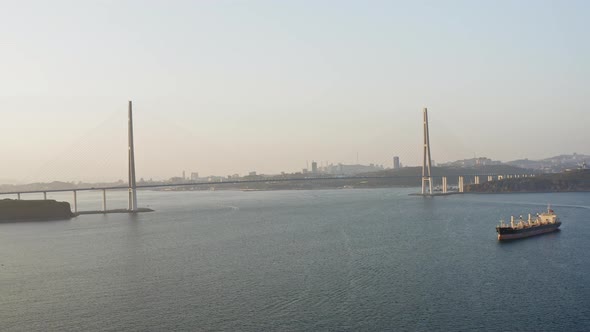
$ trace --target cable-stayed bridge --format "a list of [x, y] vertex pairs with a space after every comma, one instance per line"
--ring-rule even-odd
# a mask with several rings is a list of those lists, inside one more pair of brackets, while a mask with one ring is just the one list
[[[0, 192], [0, 195], [15, 195], [18, 200], [22, 199], [22, 195], [29, 194], [43, 194], [43, 199], [47, 199], [47, 193], [73, 192], [73, 213], [82, 213], [86, 211], [78, 211], [78, 192], [97, 191], [102, 193], [102, 209], [96, 212], [104, 213], [113, 212], [123, 212], [119, 210], [107, 210], [107, 191], [128, 191], [128, 206], [124, 211], [135, 213], [143, 211], [138, 207], [137, 196], [137, 190], [178, 187], [192, 187], [218, 185], [237, 185], [263, 183], [336, 181], [359, 180], [400, 180], [405, 179], [416, 180], [416, 185], [422, 181], [422, 195], [431, 196], [451, 193], [447, 180], [447, 176], [436, 176], [432, 174], [431, 165], [427, 109], [423, 109], [424, 139], [424, 155], [421, 175], [385, 175], [381, 176], [369, 175], [347, 176], [316, 176], [294, 177], [271, 177], [251, 179], [225, 179], [221, 181], [194, 182], [146, 184], [137, 184], [135, 173], [135, 160], [132, 104], [129, 100], [128, 109], [128, 180], [127, 185], [58, 189], [36, 190], [23, 190]], [[473, 183], [478, 184], [482, 181], [489, 181], [506, 178], [528, 176], [520, 174], [502, 174], [481, 172], [477, 174], [457, 175], [457, 188], [454, 192], [463, 192], [466, 176], [469, 176]], [[433, 182], [435, 178], [440, 180], [439, 192], [435, 193], [433, 189]]]

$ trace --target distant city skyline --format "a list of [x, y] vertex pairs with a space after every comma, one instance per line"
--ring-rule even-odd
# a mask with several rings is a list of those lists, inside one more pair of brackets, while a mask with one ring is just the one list
[[432, 158], [441, 163], [478, 156], [504, 161], [526, 158], [541, 159], [564, 153], [590, 154], [586, 99], [590, 92], [590, 45], [587, 41], [589, 1], [546, 2], [542, 1], [371, 2], [331, 1], [322, 2], [304, 1], [281, 3], [266, 1], [232, 2], [155, 2], [127, 1], [107, 2], [29, 1], [5, 3], [0, 14], [0, 70], [4, 78], [0, 81], [0, 154], [3, 158], [0, 182], [73, 181], [114, 181], [126, 178], [126, 101], [134, 101], [137, 178], [165, 179], [184, 170], [206, 175], [295, 172], [307, 167], [306, 162], [355, 164], [358, 156], [360, 164], [377, 164], [392, 167], [392, 156], [399, 156], [402, 165], [421, 165], [421, 109], [429, 108]]
[[[393, 158], [392, 165], [381, 165], [372, 163], [366, 164], [345, 164], [341, 163], [319, 164], [313, 160], [311, 169], [303, 168], [292, 171], [282, 171], [267, 173], [260, 173], [254, 170], [243, 173], [217, 174], [200, 174], [192, 170], [182, 170], [176, 173], [160, 177], [138, 177], [139, 183], [152, 182], [160, 182], [207, 181], [225, 179], [234, 179], [249, 176], [269, 176], [307, 174], [312, 175], [352, 175], [385, 170], [393, 170], [406, 167], [421, 167], [421, 165], [402, 165], [397, 156]], [[439, 163], [432, 159], [432, 165], [440, 167], [482, 167], [502, 164], [538, 170], [542, 169], [550, 173], [579, 168], [587, 168], [590, 163], [590, 155], [573, 153], [554, 156], [547, 158], [534, 160], [527, 158], [517, 160], [505, 161], [493, 160], [486, 157], [475, 157]], [[22, 185], [37, 182], [47, 183], [51, 182], [96, 183], [112, 183], [121, 182], [126, 183], [127, 179], [122, 178], [116, 179], [112, 178], [96, 179], [56, 179], [25, 182], [0, 178], [0, 185]], [[396, 168], [396, 159], [399, 164]]]

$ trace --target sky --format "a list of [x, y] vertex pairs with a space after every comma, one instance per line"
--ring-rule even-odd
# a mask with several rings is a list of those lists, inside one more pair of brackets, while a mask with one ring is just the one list
[[394, 154], [406, 165], [421, 164], [422, 108], [429, 109], [432, 158], [437, 162], [484, 156], [496, 160], [539, 159], [565, 153], [590, 153], [587, 112], [590, 93], [590, 1], [121, 1], [0, 1], [0, 157], [0, 183], [47, 181], [111, 181], [127, 178], [127, 101], [133, 100], [137, 178], [163, 179], [197, 171], [201, 176], [256, 172], [270, 174], [299, 171], [314, 159], [320, 164], [333, 163], [373, 163], [391, 167]]

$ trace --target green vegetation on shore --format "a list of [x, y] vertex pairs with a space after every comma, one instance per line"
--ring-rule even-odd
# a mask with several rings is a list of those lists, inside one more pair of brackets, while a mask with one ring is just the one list
[[496, 193], [519, 192], [567, 192], [590, 191], [590, 170], [576, 170], [562, 173], [550, 174], [544, 174], [533, 177], [523, 178], [513, 178], [481, 183], [482, 184], [472, 184], [465, 186], [465, 192]]
[[0, 222], [5, 222], [27, 220], [45, 220], [68, 219], [73, 217], [74, 215], [71, 211], [69, 202], [58, 202], [54, 200], [19, 200], [5, 199], [0, 201]]

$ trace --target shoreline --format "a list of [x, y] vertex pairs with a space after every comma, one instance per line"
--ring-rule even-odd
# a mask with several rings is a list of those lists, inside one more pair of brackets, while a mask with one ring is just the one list
[[103, 211], [104, 210], [99, 210], [79, 211], [75, 213], [74, 212], [74, 217], [77, 217], [83, 215], [104, 214], [119, 214], [124, 213], [133, 214], [149, 212], [155, 212], [155, 210], [148, 208], [139, 208], [135, 211], [130, 211], [126, 209], [115, 209]]

